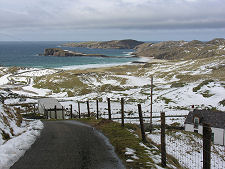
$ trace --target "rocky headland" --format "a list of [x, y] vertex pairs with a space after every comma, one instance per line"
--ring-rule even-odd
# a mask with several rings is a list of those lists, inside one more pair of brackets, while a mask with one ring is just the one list
[[207, 42], [202, 42], [197, 40], [189, 41], [191, 42], [183, 41], [167, 41], [156, 43], [144, 43], [135, 47], [135, 51], [136, 52], [132, 53], [138, 57], [152, 57], [158, 59], [164, 59], [168, 60], [179, 59], [190, 59], [205, 58], [209, 57], [225, 55], [225, 39], [221, 38], [217, 38]]
[[104, 41], [96, 41], [80, 42], [74, 42], [70, 43], [62, 44], [62, 46], [73, 47], [77, 47], [94, 48], [111, 49], [133, 49], [137, 46], [144, 43], [144, 42], [134, 40], [130, 39], [125, 39], [127, 40], [120, 40]]
[[64, 50], [60, 48], [47, 48], [44, 50], [44, 54], [42, 55], [47, 56], [56, 56], [65, 57], [80, 56], [89, 56], [104, 57], [108, 57], [108, 56], [100, 54], [88, 54], [76, 52], [67, 50]]

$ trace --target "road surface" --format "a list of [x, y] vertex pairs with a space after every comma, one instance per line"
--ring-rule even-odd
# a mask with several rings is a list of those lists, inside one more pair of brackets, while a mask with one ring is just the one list
[[120, 160], [116, 155], [112, 146], [109, 144], [108, 139], [99, 132], [93, 128], [87, 125], [74, 121], [44, 121], [44, 128], [42, 131], [40, 136], [31, 147], [10, 169], [125, 169], [125, 168]]

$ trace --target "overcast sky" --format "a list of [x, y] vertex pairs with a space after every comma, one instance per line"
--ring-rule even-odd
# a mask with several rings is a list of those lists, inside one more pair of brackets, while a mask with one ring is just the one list
[[0, 0], [0, 40], [64, 40], [68, 41], [97, 40], [128, 39], [128, 38], [147, 41], [168, 40], [191, 40], [195, 39], [202, 40], [210, 40], [217, 37], [225, 38], [225, 0]]

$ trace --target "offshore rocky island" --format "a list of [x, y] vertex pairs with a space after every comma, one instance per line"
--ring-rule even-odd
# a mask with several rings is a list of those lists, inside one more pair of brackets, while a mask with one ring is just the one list
[[[93, 41], [85, 42], [74, 42], [70, 43], [62, 44], [63, 47], [75, 47], [88, 48], [92, 48], [111, 49], [133, 49], [137, 46], [144, 43], [144, 42], [133, 40], [128, 39], [126, 40], [116, 40], [100, 42]], [[111, 57], [113, 56], [109, 56], [100, 54], [89, 54], [72, 51], [66, 50], [64, 50], [60, 48], [46, 48], [44, 51], [44, 56], [60, 56], [64, 57], [75, 56], [85, 56], [104, 57]]]
[[44, 54], [42, 55], [47, 56], [56, 56], [65, 57], [80, 56], [88, 56], [103, 57], [108, 57], [108, 56], [100, 54], [88, 54], [77, 52], [66, 50], [64, 50], [60, 48], [47, 48], [44, 50]]

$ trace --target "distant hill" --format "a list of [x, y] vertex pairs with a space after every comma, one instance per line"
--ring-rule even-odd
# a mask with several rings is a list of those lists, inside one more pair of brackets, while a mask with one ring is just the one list
[[181, 41], [168, 41], [156, 43], [155, 44], [151, 43], [144, 43], [136, 47], [135, 50], [134, 54], [139, 57], [153, 57], [159, 59], [166, 59], [170, 60], [175, 59], [180, 59], [184, 58], [189, 59], [200, 58], [204, 58], [208, 57], [225, 55], [225, 39], [221, 38], [217, 38], [207, 42], [202, 42], [197, 40], [189, 41], [191, 42]]
[[62, 46], [77, 47], [96, 48], [102, 48], [111, 49], [109, 48], [118, 49], [133, 49], [137, 46], [144, 43], [144, 42], [134, 40], [130, 39], [125, 39], [127, 40], [120, 40], [104, 41], [96, 41], [80, 42], [75, 42], [63, 44]]

